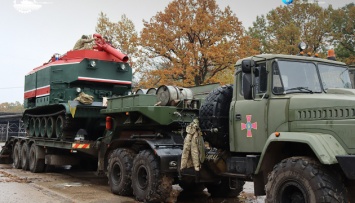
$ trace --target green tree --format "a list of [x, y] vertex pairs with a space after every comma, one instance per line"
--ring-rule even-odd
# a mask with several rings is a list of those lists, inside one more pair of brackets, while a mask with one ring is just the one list
[[130, 64], [133, 69], [137, 65], [140, 52], [139, 51], [138, 33], [135, 29], [134, 23], [129, 19], [128, 19], [126, 15], [122, 15], [120, 20], [117, 22], [111, 22], [107, 16], [107, 15], [102, 12], [99, 15], [98, 21], [96, 27], [96, 32], [100, 34], [105, 37], [111, 42], [112, 46], [118, 49], [123, 53], [128, 55], [130, 59]]
[[260, 51], [266, 53], [297, 54], [299, 51], [297, 46], [300, 41], [305, 41], [308, 46], [307, 52], [315, 53], [316, 52], [322, 51], [323, 46], [327, 39], [328, 34], [331, 32], [331, 7], [325, 9], [316, 4], [303, 3], [299, 0], [296, 0], [293, 4], [286, 6], [281, 6], [272, 10], [265, 16], [257, 17], [256, 21], [253, 23], [253, 27], [249, 28], [248, 34], [254, 38], [259, 39], [261, 44]]
[[5, 102], [0, 104], [0, 112], [15, 113], [22, 113], [24, 110], [24, 105], [17, 101], [13, 103], [12, 102], [8, 103], [10, 102]]
[[144, 22], [144, 27], [141, 33], [141, 41], [142, 49], [150, 60], [144, 66], [139, 69], [141, 74], [144, 74], [145, 80], [140, 82], [141, 86], [168, 84], [183, 86], [201, 85], [206, 83], [217, 82], [227, 83], [232, 81], [226, 81], [223, 72], [227, 73], [226, 69], [233, 70], [234, 65], [238, 59], [243, 57], [247, 54], [251, 54], [258, 53], [251, 46], [246, 50], [239, 50], [243, 43], [247, 43], [250, 45], [255, 45], [255, 40], [245, 37], [243, 28], [239, 20], [228, 6], [222, 11], [218, 6], [214, 0], [172, 0], [163, 12], [159, 12], [148, 22]]
[[336, 50], [337, 59], [345, 62], [349, 64], [355, 64], [355, 33], [354, 35], [355, 29], [355, 4], [352, 3], [333, 11], [331, 16], [332, 18], [332, 32], [331, 34], [334, 44], [336, 47], [335, 52]]

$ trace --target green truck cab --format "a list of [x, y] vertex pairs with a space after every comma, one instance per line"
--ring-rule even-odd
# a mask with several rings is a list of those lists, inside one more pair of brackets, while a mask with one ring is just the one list
[[[282, 55], [260, 55], [238, 61], [236, 65], [237, 71], [232, 101], [230, 105], [229, 120], [229, 151], [236, 156], [243, 154], [253, 154], [257, 156], [251, 172], [256, 195], [262, 195], [267, 194], [267, 202], [288, 202], [297, 199], [303, 202], [317, 202], [322, 198], [328, 198], [342, 202], [349, 198], [346, 191], [354, 191], [355, 147], [355, 137], [353, 133], [355, 129], [355, 92], [352, 88], [347, 66], [339, 62], [311, 57]], [[319, 171], [311, 175], [307, 173], [315, 170]], [[333, 192], [334, 196], [328, 195]]]

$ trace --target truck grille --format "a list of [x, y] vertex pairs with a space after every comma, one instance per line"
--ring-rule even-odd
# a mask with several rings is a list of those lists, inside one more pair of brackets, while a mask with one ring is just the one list
[[346, 108], [342, 107], [343, 108], [331, 108], [313, 109], [297, 110], [295, 116], [297, 121], [298, 120], [305, 120], [324, 119], [346, 119], [355, 118], [355, 108], [350, 107]]

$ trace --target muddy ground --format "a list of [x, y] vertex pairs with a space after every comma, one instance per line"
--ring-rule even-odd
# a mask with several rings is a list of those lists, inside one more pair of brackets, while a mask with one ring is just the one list
[[[74, 170], [70, 170], [63, 168], [56, 168], [53, 172], [36, 174], [18, 169], [13, 169], [12, 165], [4, 164], [0, 164], [0, 202], [13, 203], [21, 202], [32, 203], [43, 203], [58, 202], [62, 203], [77, 202], [103, 203], [107, 202], [124, 203], [139, 203], [132, 198], [113, 195], [110, 191], [107, 178], [103, 177], [97, 177], [94, 172], [90, 171]], [[178, 185], [174, 185], [169, 202], [188, 203], [225, 203], [229, 202], [238, 203], [259, 203], [264, 202], [264, 198], [260, 197], [256, 198], [253, 194], [253, 184], [248, 182], [244, 185], [244, 190], [237, 199], [211, 199], [206, 189], [202, 194], [191, 195], [187, 196]]]

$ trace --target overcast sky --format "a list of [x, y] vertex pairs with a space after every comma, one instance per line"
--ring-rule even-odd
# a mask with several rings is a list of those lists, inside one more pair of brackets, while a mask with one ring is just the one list
[[[72, 49], [76, 41], [83, 34], [94, 34], [98, 16], [101, 11], [107, 14], [111, 21], [115, 22], [119, 20], [122, 14], [126, 14], [134, 23], [139, 33], [143, 26], [142, 19], [147, 21], [159, 11], [163, 11], [170, 1], [168, 0], [36, 0], [28, 0], [24, 1], [20, 0], [1, 0], [0, 13], [0, 24], [1, 28], [0, 37], [0, 103], [18, 101], [23, 103], [24, 76], [31, 70], [48, 61], [54, 53], [58, 53], [63, 54]], [[220, 7], [230, 6], [245, 28], [251, 26], [256, 17], [267, 13], [274, 8], [283, 5], [282, 0], [216, 0]], [[353, 0], [321, 0], [322, 5], [332, 5], [336, 8], [347, 4], [353, 2]], [[35, 2], [36, 6], [28, 7], [34, 9], [29, 12], [23, 5], [27, 4]]]

